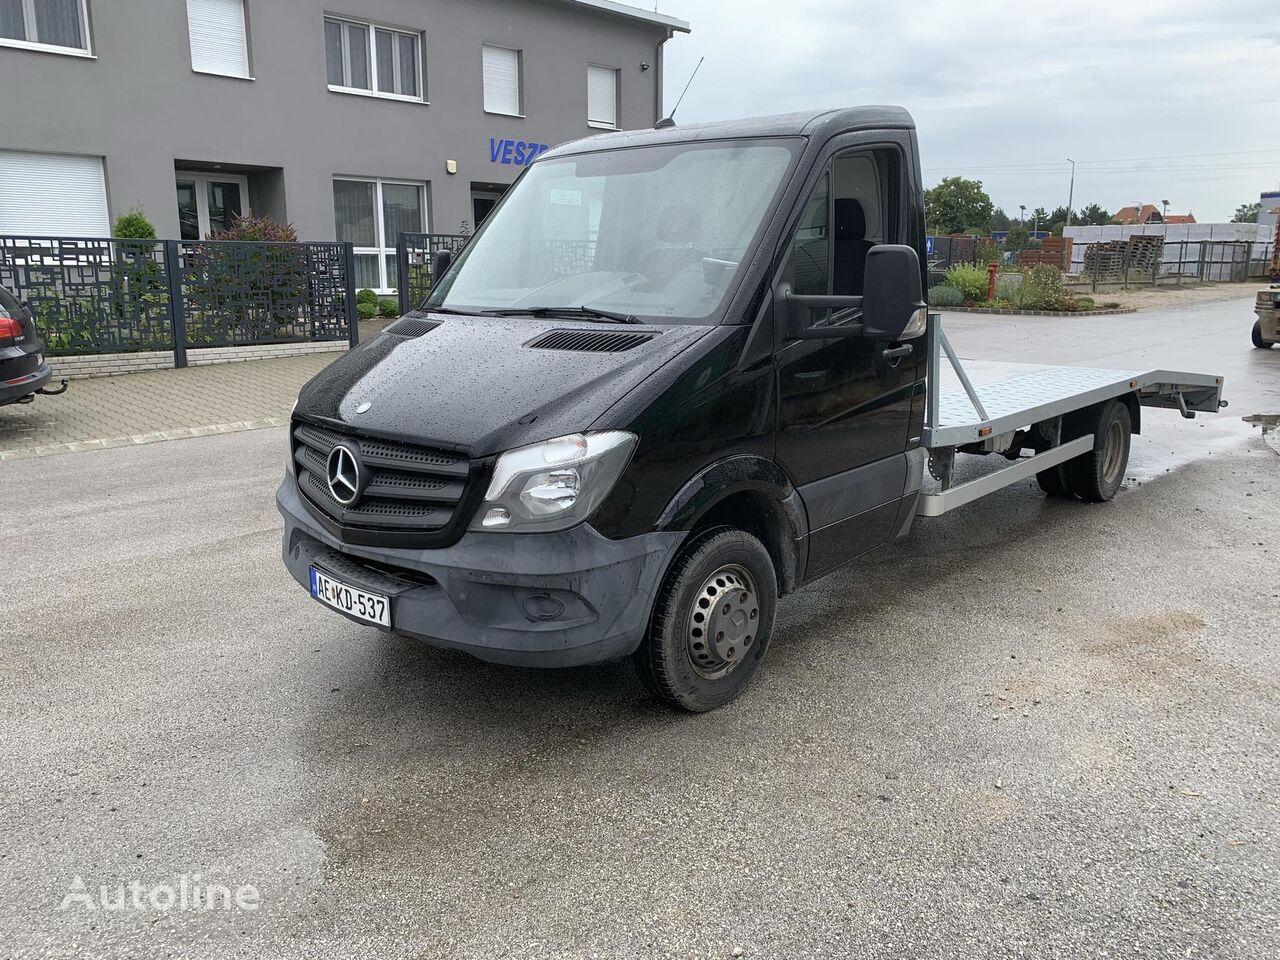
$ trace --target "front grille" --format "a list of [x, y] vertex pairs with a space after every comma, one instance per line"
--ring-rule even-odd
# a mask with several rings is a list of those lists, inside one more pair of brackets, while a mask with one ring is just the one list
[[[380, 531], [430, 534], [448, 527], [463, 501], [471, 465], [466, 457], [446, 451], [351, 435], [295, 421], [292, 432], [292, 447], [299, 489], [310, 503], [344, 527], [360, 527]], [[330, 492], [327, 480], [328, 459], [334, 447], [342, 442], [356, 452], [368, 479], [357, 502], [346, 508]]]

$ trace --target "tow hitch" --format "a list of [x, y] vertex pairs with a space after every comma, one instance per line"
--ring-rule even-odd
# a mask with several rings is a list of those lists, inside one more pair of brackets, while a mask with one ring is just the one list
[[55, 396], [60, 395], [66, 392], [70, 382], [65, 378], [60, 381], [60, 385], [56, 388], [52, 389], [45, 387], [35, 391], [39, 394], [49, 396]]

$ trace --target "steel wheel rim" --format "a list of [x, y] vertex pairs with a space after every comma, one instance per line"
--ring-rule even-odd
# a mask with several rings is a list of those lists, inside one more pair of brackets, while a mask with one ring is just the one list
[[741, 664], [758, 642], [758, 630], [761, 622], [759, 596], [755, 581], [745, 568], [737, 564], [728, 564], [718, 569], [705, 580], [695, 595], [685, 627], [685, 645], [690, 664], [698, 675], [709, 680], [719, 679], [729, 674]]
[[1124, 429], [1122, 423], [1114, 419], [1108, 426], [1104, 447], [1104, 459], [1103, 480], [1109, 484], [1115, 482], [1118, 478], [1123, 466]]

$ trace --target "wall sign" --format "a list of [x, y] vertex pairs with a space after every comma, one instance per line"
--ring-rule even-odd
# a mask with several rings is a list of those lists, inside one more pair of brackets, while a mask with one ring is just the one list
[[516, 139], [502, 138], [489, 138], [489, 153], [491, 162], [509, 165], [526, 165], [530, 163], [541, 153], [549, 149], [548, 144]]

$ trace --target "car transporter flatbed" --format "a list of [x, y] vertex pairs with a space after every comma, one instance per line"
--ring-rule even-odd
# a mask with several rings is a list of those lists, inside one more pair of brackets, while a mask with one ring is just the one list
[[[1061, 434], [1062, 420], [1116, 398], [1134, 397], [1140, 406], [1178, 409], [1185, 418], [1193, 418], [1196, 412], [1216, 412], [1227, 403], [1221, 399], [1222, 376], [1161, 370], [1126, 370], [986, 361], [960, 360], [946, 335], [940, 315], [932, 314], [925, 428], [922, 443], [929, 453], [929, 470], [941, 489], [920, 495], [917, 516], [937, 516], [1087, 453], [1096, 445], [1092, 431], [1064, 440]], [[957, 486], [952, 480], [956, 452], [1006, 455], [1010, 464]], [[1026, 446], [1039, 451], [1029, 457], [1020, 456]]]

